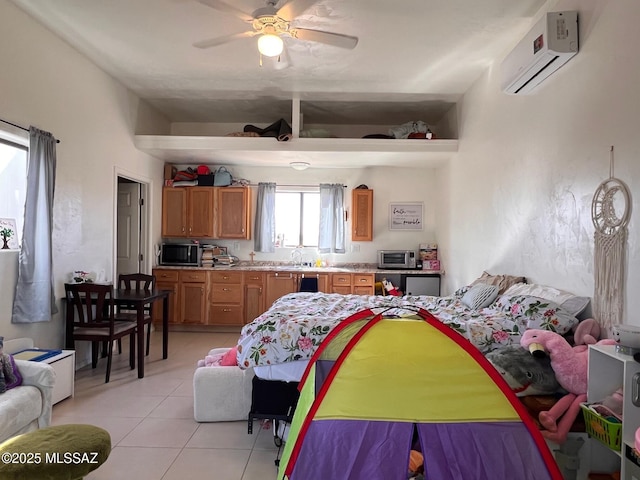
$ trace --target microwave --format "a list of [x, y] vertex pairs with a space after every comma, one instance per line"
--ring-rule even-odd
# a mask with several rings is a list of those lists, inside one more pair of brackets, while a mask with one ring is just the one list
[[385, 268], [392, 269], [394, 268], [402, 270], [404, 269], [409, 270], [416, 268], [416, 253], [412, 250], [378, 250], [378, 268]]
[[163, 243], [160, 247], [159, 264], [163, 266], [200, 266], [201, 262], [201, 255], [199, 245], [195, 244], [183, 244]]
[[416, 269], [416, 255], [414, 251], [406, 250], [378, 250], [378, 268], [383, 269]]

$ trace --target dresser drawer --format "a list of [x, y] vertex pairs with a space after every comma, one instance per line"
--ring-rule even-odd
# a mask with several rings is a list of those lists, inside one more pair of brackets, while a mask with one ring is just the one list
[[351, 284], [351, 274], [347, 273], [341, 273], [339, 274], [336, 273], [332, 274], [332, 285], [335, 286], [350, 286]]
[[214, 283], [229, 283], [242, 284], [242, 272], [236, 271], [232, 272], [228, 271], [211, 271], [210, 274], [210, 281]]
[[210, 297], [211, 303], [220, 304], [220, 303], [231, 304], [241, 304], [243, 297], [243, 292], [242, 285], [238, 284], [211, 284]]
[[354, 287], [359, 286], [373, 286], [374, 284], [374, 275], [370, 274], [354, 274], [353, 277], [353, 283]]
[[244, 280], [245, 284], [260, 285], [264, 284], [264, 275], [263, 273], [255, 272], [245, 272], [244, 276]]
[[156, 282], [178, 282], [179, 278], [180, 270], [154, 270], [153, 272], [156, 277]]
[[191, 282], [202, 283], [206, 282], [206, 272], [204, 271], [184, 270], [180, 272], [180, 282]]
[[238, 305], [211, 305], [209, 309], [209, 325], [243, 325], [242, 306]]

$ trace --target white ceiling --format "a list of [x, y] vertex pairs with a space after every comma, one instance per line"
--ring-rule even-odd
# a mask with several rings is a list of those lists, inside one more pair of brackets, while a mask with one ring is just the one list
[[[351, 35], [360, 38], [357, 46], [352, 50], [285, 37], [285, 69], [268, 58], [260, 68], [255, 36], [207, 49], [194, 48], [193, 43], [204, 39], [247, 31], [251, 27], [234, 15], [216, 10], [195, 0], [11, 0], [137, 94], [160, 110], [173, 122], [246, 122], [247, 118], [267, 124], [282, 117], [283, 101], [290, 100], [294, 94], [317, 104], [316, 114], [321, 116], [323, 101], [370, 102], [390, 107], [385, 122], [420, 120], [434, 124], [493, 62], [509, 51], [526, 32], [546, 0], [319, 0], [293, 22], [295, 26]], [[249, 14], [266, 4], [265, 0], [227, 0], [232, 6]], [[393, 107], [393, 102], [409, 102], [420, 107], [420, 118], [410, 117], [415, 112], [407, 112], [403, 118]], [[346, 103], [342, 111], [345, 123], [359, 116], [373, 123], [365, 108], [348, 108]], [[333, 123], [343, 121], [333, 114]], [[280, 0], [278, 8], [287, 2]]]

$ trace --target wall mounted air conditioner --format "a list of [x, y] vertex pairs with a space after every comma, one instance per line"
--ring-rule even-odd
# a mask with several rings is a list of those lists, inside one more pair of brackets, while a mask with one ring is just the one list
[[578, 16], [576, 11], [547, 12], [503, 61], [501, 67], [501, 83], [502, 91], [509, 94], [527, 94], [531, 92], [543, 81], [563, 65], [578, 52]]

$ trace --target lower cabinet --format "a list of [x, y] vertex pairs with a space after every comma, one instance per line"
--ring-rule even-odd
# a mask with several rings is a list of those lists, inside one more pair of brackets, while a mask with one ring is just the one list
[[243, 277], [244, 283], [244, 323], [247, 324], [252, 322], [253, 320], [266, 311], [265, 304], [265, 290], [264, 286], [265, 282], [263, 273], [259, 272], [245, 272]]
[[243, 309], [243, 272], [223, 270], [225, 271], [214, 270], [209, 272], [209, 308], [208, 325], [238, 325], [240, 326], [244, 324]]
[[265, 309], [270, 308], [274, 301], [286, 294], [296, 292], [297, 290], [297, 274], [292, 272], [270, 272], [266, 274], [265, 283]]
[[206, 294], [207, 280], [205, 271], [184, 270], [180, 272], [179, 298], [181, 318], [183, 324], [189, 324], [202, 325], [206, 323], [207, 316], [206, 315]]
[[[175, 324], [182, 323], [180, 315], [179, 303], [178, 299], [179, 293], [179, 277], [180, 271], [173, 269], [154, 269], [153, 273], [156, 277], [156, 287], [160, 289], [172, 291], [168, 298], [169, 312], [169, 324]], [[160, 300], [154, 303], [152, 315], [154, 324], [158, 325], [162, 325], [163, 313], [163, 301]]]
[[332, 273], [331, 276], [331, 292], [341, 294], [374, 295], [375, 274], [336, 273]]

